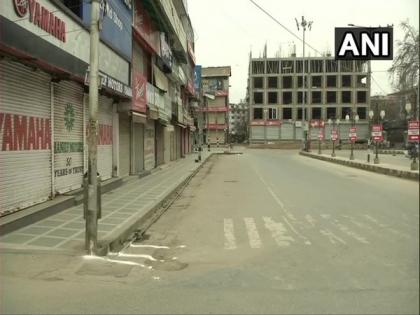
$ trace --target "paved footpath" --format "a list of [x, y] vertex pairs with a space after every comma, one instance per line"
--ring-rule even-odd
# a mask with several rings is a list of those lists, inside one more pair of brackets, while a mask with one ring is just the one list
[[[212, 149], [211, 153], [203, 150], [201, 163], [195, 163], [197, 153], [193, 153], [182, 159], [163, 165], [150, 175], [139, 179], [136, 175], [126, 179], [126, 183], [120, 187], [107, 193], [102, 196], [102, 217], [98, 222], [98, 242], [105, 239], [109, 239], [116, 231], [120, 231], [132, 221], [147, 213], [163, 199], [169, 195], [206, 161], [210, 154], [216, 152], [222, 152], [222, 149]], [[83, 203], [30, 225], [0, 237], [0, 248], [6, 248], [62, 250], [73, 252], [79, 252], [84, 250], [85, 228], [85, 222], [83, 216]]]

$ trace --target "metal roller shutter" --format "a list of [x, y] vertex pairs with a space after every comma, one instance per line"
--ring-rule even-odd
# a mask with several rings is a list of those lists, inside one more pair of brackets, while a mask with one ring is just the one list
[[105, 96], [101, 95], [99, 98], [99, 118], [98, 116], [99, 124], [99, 130], [98, 153], [98, 171], [103, 181], [112, 177], [113, 153], [113, 137], [112, 139], [113, 131], [113, 100]]
[[20, 64], [2, 60], [0, 64], [0, 201], [0, 215], [5, 214], [47, 200], [51, 195], [52, 185], [51, 162], [51, 94], [50, 77], [44, 72], [30, 69]]
[[357, 133], [358, 139], [368, 139], [370, 137], [369, 133], [369, 129], [368, 124], [367, 124], [356, 125], [357, 129]]
[[303, 128], [301, 127], [296, 127], [295, 129], [295, 133], [296, 137], [295, 135], [296, 140], [302, 140], [303, 138]]
[[251, 126], [251, 131], [252, 139], [255, 140], [264, 140], [264, 134], [265, 136], [264, 128], [266, 127], [262, 126]]
[[67, 81], [61, 81], [54, 85], [54, 175], [54, 188], [56, 192], [61, 193], [80, 188], [82, 185], [84, 169], [83, 152], [83, 124], [84, 120], [83, 101], [83, 89], [78, 83]]
[[281, 127], [281, 139], [284, 140], [293, 140], [294, 138], [294, 128], [293, 124], [289, 123], [283, 123]]
[[129, 175], [130, 171], [130, 119], [127, 114], [119, 113], [119, 149], [118, 147], [119, 154], [119, 176], [125, 176]]
[[351, 128], [350, 124], [346, 124], [344, 125], [340, 125], [340, 139], [346, 140], [350, 138], [349, 137], [350, 126]]
[[134, 160], [133, 171], [135, 173], [139, 173], [143, 171], [144, 169], [144, 124], [138, 123], [133, 123], [133, 144], [134, 142], [133, 149]]
[[333, 126], [331, 125], [325, 125], [325, 140], [331, 140], [331, 133], [333, 129]]
[[267, 139], [272, 140], [279, 140], [280, 138], [280, 126], [267, 126], [266, 129]]

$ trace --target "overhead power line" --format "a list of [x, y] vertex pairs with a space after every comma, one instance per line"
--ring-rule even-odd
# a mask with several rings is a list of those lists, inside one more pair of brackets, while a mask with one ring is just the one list
[[[295, 33], [285, 26], [279, 21], [274, 17], [267, 11], [259, 5], [253, 0], [248, 0], [253, 4], [260, 10], [268, 16], [276, 23], [284, 29], [293, 36], [303, 43], [303, 39], [297, 35]], [[322, 53], [318, 50], [306, 42], [304, 44], [313, 50], [317, 53], [322, 56]]]

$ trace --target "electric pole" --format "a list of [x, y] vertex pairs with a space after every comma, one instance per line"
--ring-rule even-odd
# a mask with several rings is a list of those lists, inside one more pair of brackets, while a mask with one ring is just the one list
[[[298, 31], [300, 30], [299, 26], [301, 26], [303, 33], [303, 46], [302, 69], [302, 86], [303, 90], [302, 95], [302, 117], [303, 139], [303, 150], [305, 151], [309, 151], [308, 144], [308, 127], [306, 124], [305, 106], [306, 86], [305, 62], [305, 33], [307, 29], [311, 30], [311, 28], [313, 21], [306, 21], [303, 15], [302, 18], [300, 25], [296, 17], [295, 19]], [[309, 62], [308, 65], [309, 67]]]
[[97, 165], [97, 147], [98, 125], [98, 92], [100, 83], [98, 71], [99, 57], [99, 27], [100, 5], [100, 0], [92, 0], [91, 5], [90, 45], [90, 60], [89, 83], [89, 115], [88, 154], [88, 195], [86, 219], [86, 248], [89, 254], [97, 254], [97, 232], [98, 228], [97, 224], [98, 218], [98, 188]]

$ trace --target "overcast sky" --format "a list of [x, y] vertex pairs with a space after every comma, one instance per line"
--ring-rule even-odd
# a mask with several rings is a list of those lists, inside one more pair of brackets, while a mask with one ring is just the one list
[[[248, 0], [188, 0], [188, 9], [195, 33], [195, 52], [198, 64], [205, 66], [221, 66], [230, 65], [232, 69], [230, 96], [230, 101], [235, 104], [245, 97], [250, 48], [254, 57], [259, 57], [266, 42], [268, 47], [268, 56], [274, 57], [280, 46], [282, 56], [288, 56], [295, 43], [297, 56], [302, 56], [302, 43], [273, 21]], [[409, 19], [410, 24], [419, 27], [419, 5], [418, 0], [302, 0], [253, 0], [271, 14], [281, 23], [301, 37], [302, 33], [297, 31], [295, 17], [299, 20], [303, 14], [307, 20], [313, 20], [312, 30], [306, 33], [306, 38], [309, 44], [321, 52], [329, 50], [334, 54], [334, 27], [346, 27], [348, 23], [364, 26], [385, 26], [389, 24], [394, 24], [394, 56], [396, 52], [395, 43], [398, 39], [402, 39], [403, 34], [399, 25], [401, 21]], [[386, 71], [391, 65], [392, 61], [372, 61], [373, 76], [378, 84], [372, 81], [372, 95], [388, 93], [392, 91]], [[307, 49], [305, 54], [316, 55], [316, 53]]]

